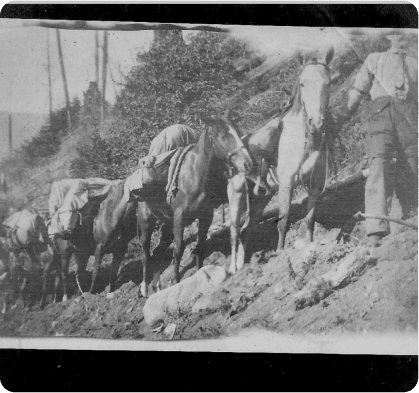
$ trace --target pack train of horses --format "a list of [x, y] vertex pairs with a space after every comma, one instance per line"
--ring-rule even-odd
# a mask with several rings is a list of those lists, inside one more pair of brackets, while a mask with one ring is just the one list
[[[216, 207], [229, 202], [230, 219], [231, 255], [230, 274], [234, 274], [249, 261], [248, 242], [262, 217], [262, 213], [275, 191], [279, 195], [278, 250], [283, 249], [289, 224], [288, 219], [293, 189], [300, 182], [308, 192], [306, 224], [308, 241], [313, 241], [313, 235], [316, 203], [325, 186], [329, 161], [329, 151], [333, 142], [327, 124], [330, 78], [329, 65], [333, 57], [333, 49], [329, 49], [322, 59], [299, 59], [302, 69], [288, 104], [280, 113], [255, 130], [245, 133], [231, 120], [228, 109], [224, 115], [203, 120], [207, 127], [200, 135], [186, 126], [180, 125], [168, 127], [189, 132], [188, 137], [175, 139], [167, 144], [166, 136], [160, 137], [171, 150], [157, 148], [159, 154], [141, 158], [134, 172], [124, 180], [114, 181], [107, 187], [106, 192], [92, 197], [77, 213], [77, 218], [71, 232], [47, 236], [51, 218], [42, 217], [36, 212], [22, 211], [24, 217], [7, 228], [7, 236], [0, 245], [0, 287], [14, 305], [25, 285], [25, 272], [19, 259], [19, 253], [25, 252], [33, 264], [43, 265], [42, 306], [46, 305], [48, 277], [52, 271], [56, 271], [54, 303], [60, 281], [62, 286], [63, 301], [67, 301], [67, 278], [71, 256], [75, 259], [77, 285], [94, 293], [101, 260], [105, 254], [113, 254], [109, 284], [111, 292], [115, 290], [118, 271], [131, 240], [138, 236], [143, 251], [142, 262], [142, 280], [139, 290], [140, 296], [147, 297], [149, 283], [155, 291], [160, 289], [161, 259], [168, 255], [170, 245], [174, 242], [172, 258], [174, 262], [173, 285], [180, 281], [179, 266], [185, 248], [184, 227], [198, 219], [197, 243], [194, 251], [197, 269], [203, 265], [207, 235]], [[84, 275], [90, 255], [95, 257], [90, 285], [85, 285]], [[159, 244], [150, 251], [152, 234], [158, 222], [161, 226]], [[154, 267], [151, 278], [148, 267], [151, 263]], [[1, 309], [4, 314], [6, 307], [6, 299]], [[40, 261], [41, 253], [49, 255]]]

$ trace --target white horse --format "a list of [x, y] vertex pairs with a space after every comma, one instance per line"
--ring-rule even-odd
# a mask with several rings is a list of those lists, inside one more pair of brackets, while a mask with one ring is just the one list
[[278, 250], [284, 248], [286, 235], [288, 228], [290, 207], [293, 189], [296, 185], [296, 179], [300, 179], [303, 186], [307, 188], [309, 195], [306, 220], [307, 228], [306, 238], [309, 242], [313, 241], [313, 236], [315, 217], [315, 209], [318, 198], [325, 184], [327, 173], [327, 157], [329, 137], [325, 130], [329, 99], [329, 86], [331, 82], [330, 73], [328, 66], [333, 58], [334, 50], [330, 48], [322, 59], [312, 58], [307, 61], [299, 54], [298, 59], [302, 67], [301, 73], [294, 88], [292, 106], [282, 119], [282, 133], [279, 141], [277, 174], [279, 186], [279, 216], [278, 229], [279, 235]]

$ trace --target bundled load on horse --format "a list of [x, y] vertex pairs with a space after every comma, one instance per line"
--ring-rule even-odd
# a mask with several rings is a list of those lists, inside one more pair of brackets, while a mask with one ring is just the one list
[[80, 210], [88, 203], [90, 199], [97, 198], [105, 198], [113, 181], [100, 178], [89, 178], [87, 179], [66, 179], [53, 183], [50, 194], [49, 205], [50, 222], [48, 228], [48, 236], [54, 236], [65, 237], [70, 236], [78, 221], [80, 214]]
[[143, 198], [154, 194], [160, 192], [166, 188], [167, 191], [180, 157], [184, 148], [181, 147], [155, 156], [151, 155], [141, 158], [136, 171], [128, 177], [125, 183], [126, 191], [126, 195]]
[[198, 141], [199, 135], [194, 129], [182, 124], [175, 124], [164, 129], [155, 137], [151, 143], [148, 156], [139, 159], [137, 169], [132, 175], [128, 177], [126, 183], [127, 193], [138, 197], [145, 193], [149, 196], [161, 191], [160, 188], [165, 188], [168, 192], [172, 182], [173, 176], [184, 154], [182, 154], [184, 147], [194, 145]]
[[148, 155], [155, 156], [159, 155], [168, 151], [173, 150], [181, 146], [187, 146], [195, 143], [198, 141], [199, 135], [197, 131], [188, 126], [181, 124], [175, 124], [164, 129], [155, 137], [151, 143], [149, 153]]
[[6, 228], [7, 232], [8, 244], [11, 249], [18, 248], [24, 248], [31, 243], [36, 243], [43, 244], [44, 240], [42, 237], [42, 233], [38, 230], [40, 217], [38, 214], [33, 213], [26, 209], [22, 210], [22, 211], [14, 213], [4, 221], [2, 225]]

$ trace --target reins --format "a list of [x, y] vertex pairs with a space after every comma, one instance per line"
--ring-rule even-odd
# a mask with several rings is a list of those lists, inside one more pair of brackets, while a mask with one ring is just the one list
[[[302, 172], [302, 165], [300, 168], [299, 175], [302, 188], [306, 190], [309, 195], [313, 195], [312, 178], [318, 162], [319, 157], [325, 146], [326, 160], [325, 177], [322, 191], [316, 196], [319, 197], [324, 194], [329, 177], [328, 178], [329, 168], [329, 161], [330, 159], [334, 167], [333, 158], [330, 157], [330, 151], [329, 142], [327, 136], [327, 131], [323, 131], [321, 141], [319, 148], [319, 153], [314, 163], [310, 175], [309, 184], [308, 188], [304, 182]], [[303, 112], [305, 131], [305, 144], [304, 149], [305, 151], [308, 138], [308, 132], [309, 128], [307, 122], [307, 114], [304, 102], [301, 100]], [[311, 61], [305, 64], [301, 72], [309, 65], [321, 65], [326, 68], [327, 71], [330, 75], [330, 70], [327, 64], [315, 61]], [[327, 113], [329, 109], [327, 107], [326, 111]]]

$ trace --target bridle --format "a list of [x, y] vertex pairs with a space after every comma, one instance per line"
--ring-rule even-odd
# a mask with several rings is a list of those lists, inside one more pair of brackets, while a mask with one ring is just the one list
[[[310, 65], [319, 65], [323, 66], [326, 70], [329, 76], [330, 76], [330, 71], [329, 66], [325, 63], [314, 61], [308, 61], [303, 67], [298, 78], [298, 83], [300, 80], [301, 75], [306, 67]], [[313, 133], [310, 129], [308, 125], [308, 116], [305, 105], [304, 101], [300, 97], [303, 113], [304, 121], [307, 129], [312, 133]], [[330, 111], [327, 105], [326, 112]]]
[[[321, 135], [321, 140], [319, 148], [319, 153], [324, 147], [326, 151], [326, 158], [325, 179], [322, 192], [316, 197], [321, 196], [325, 191], [328, 178], [329, 164], [329, 145], [327, 139], [327, 129], [324, 129]], [[319, 155], [314, 163], [313, 168], [310, 175], [309, 185], [307, 187], [304, 183], [302, 173], [300, 167], [300, 173], [299, 175], [302, 187], [307, 191], [310, 196], [312, 193], [312, 178], [318, 159]], [[310, 129], [308, 125], [308, 117], [305, 106], [304, 102], [300, 97], [303, 110], [303, 114], [306, 131], [306, 137], [305, 139], [307, 143], [307, 129], [311, 134], [315, 134]], [[307, 66], [312, 65], [320, 65], [324, 67], [330, 76], [330, 70], [327, 64], [320, 62], [314, 61], [310, 61], [306, 63], [301, 71], [298, 81], [299, 81], [302, 73]], [[326, 115], [329, 110], [328, 105], [326, 108]], [[331, 159], [333, 164], [333, 157], [332, 159]]]
[[[232, 156], [233, 156], [241, 150], [243, 149], [247, 149], [244, 143], [243, 142], [243, 138], [237, 137], [240, 141], [240, 143], [235, 147], [226, 153], [225, 154], [225, 158], [227, 166], [232, 170], [233, 168], [234, 170], [234, 166], [231, 161]], [[212, 135], [211, 131], [209, 132], [212, 142], [214, 148], [215, 143], [216, 144], [217, 144], [219, 149], [223, 152], [224, 148], [220, 142]]]

